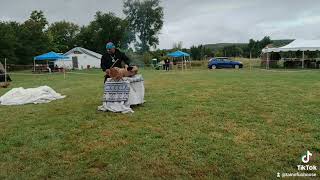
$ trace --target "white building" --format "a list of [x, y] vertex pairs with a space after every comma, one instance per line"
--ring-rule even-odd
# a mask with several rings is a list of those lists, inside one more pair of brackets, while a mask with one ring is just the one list
[[79, 69], [79, 70], [91, 68], [100, 68], [100, 64], [102, 55], [98, 53], [94, 52], [84, 48], [78, 47], [76, 47], [65, 53], [64, 55], [68, 57], [68, 59], [63, 59], [57, 60], [54, 62], [55, 66], [58, 66], [59, 68], [72, 69]]

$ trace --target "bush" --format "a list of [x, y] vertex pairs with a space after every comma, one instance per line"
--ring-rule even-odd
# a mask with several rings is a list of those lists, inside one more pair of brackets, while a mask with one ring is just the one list
[[149, 65], [151, 60], [153, 57], [149, 52], [145, 52], [143, 55], [143, 61], [145, 65]]
[[206, 61], [191, 61], [191, 66], [193, 67], [197, 67], [206, 66], [208, 62]]

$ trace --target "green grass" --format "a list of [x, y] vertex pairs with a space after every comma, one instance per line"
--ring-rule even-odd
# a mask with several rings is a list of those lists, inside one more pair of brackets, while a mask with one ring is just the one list
[[[276, 172], [297, 172], [296, 165], [302, 164], [301, 157], [306, 150], [320, 154], [320, 71], [296, 71], [232, 70], [218, 70], [214, 71], [195, 69], [191, 71], [174, 71], [168, 72], [148, 70], [143, 70], [146, 92], [145, 105], [134, 107], [135, 113], [130, 115], [98, 112], [97, 107], [101, 103], [103, 75], [101, 71], [82, 71], [91, 75], [68, 74], [66, 80], [59, 74], [36, 76], [11, 75], [14, 81], [10, 87], [22, 87], [27, 88], [47, 85], [68, 97], [46, 104], [15, 106], [0, 106], [0, 178], [17, 179], [63, 178], [78, 179], [90, 178], [99, 179], [120, 179], [181, 178], [185, 179], [194, 178], [206, 179], [221, 178], [276, 178]], [[1, 95], [11, 89], [0, 89]], [[319, 159], [310, 164], [319, 164]]]

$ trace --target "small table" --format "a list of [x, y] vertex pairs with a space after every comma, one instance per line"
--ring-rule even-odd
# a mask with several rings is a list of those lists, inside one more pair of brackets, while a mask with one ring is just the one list
[[[145, 90], [144, 85], [144, 81], [143, 76], [139, 74], [132, 77], [125, 77], [121, 80], [117, 82], [125, 84], [127, 83], [130, 89], [127, 97], [123, 98], [127, 100], [125, 100], [113, 101], [115, 100], [109, 101], [107, 100], [110, 99], [110, 95], [108, 93], [104, 93], [103, 98], [103, 105], [98, 107], [98, 110], [103, 111], [119, 112], [126, 113], [131, 113], [135, 112], [129, 107], [132, 105], [137, 105], [145, 103], [144, 98]], [[112, 78], [108, 78], [106, 82], [104, 90], [105, 88], [106, 90], [106, 84], [109, 82], [113, 82]], [[119, 96], [124, 97], [121, 91], [119, 91]]]

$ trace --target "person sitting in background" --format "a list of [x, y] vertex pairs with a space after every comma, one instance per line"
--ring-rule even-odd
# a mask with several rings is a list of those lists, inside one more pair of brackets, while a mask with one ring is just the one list
[[4, 71], [0, 69], [0, 82], [5, 82], [6, 81], [11, 82], [12, 81], [9, 75], [7, 75], [9, 74], [5, 75], [5, 71]]
[[59, 72], [59, 68], [57, 64], [54, 66], [54, 72]]

